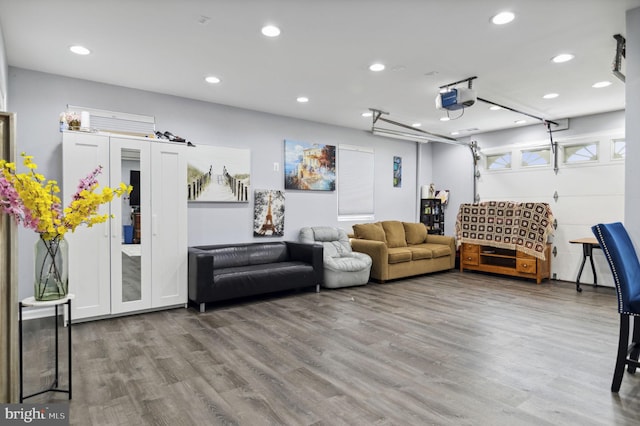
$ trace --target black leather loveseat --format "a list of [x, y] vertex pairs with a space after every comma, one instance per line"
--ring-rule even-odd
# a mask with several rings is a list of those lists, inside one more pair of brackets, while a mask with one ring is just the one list
[[230, 245], [214, 245], [190, 247], [188, 251], [188, 286], [189, 300], [199, 305], [200, 311], [204, 312], [206, 303], [291, 289], [315, 286], [317, 292], [323, 281], [323, 249], [321, 245], [302, 244], [296, 242], [281, 241], [277, 242], [234, 244]]

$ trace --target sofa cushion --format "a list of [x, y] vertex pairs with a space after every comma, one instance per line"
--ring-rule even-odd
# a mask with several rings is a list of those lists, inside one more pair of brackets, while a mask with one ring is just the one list
[[456, 253], [452, 253], [450, 246], [442, 244], [432, 243], [426, 243], [422, 244], [416, 245], [410, 247], [411, 250], [426, 250], [432, 253], [431, 254], [430, 258], [437, 258], [454, 255]]
[[387, 245], [389, 248], [402, 247], [406, 247], [407, 245], [405, 235], [405, 231], [401, 221], [383, 221], [381, 223], [385, 233]]
[[210, 253], [214, 255], [214, 262], [213, 266], [217, 269], [220, 268], [237, 267], [244, 266], [249, 264], [249, 256], [247, 246], [229, 246], [225, 247], [218, 247], [207, 250]]
[[408, 245], [415, 244], [420, 244], [425, 242], [427, 237], [427, 231], [426, 226], [422, 223], [414, 223], [402, 222], [405, 231], [406, 241]]
[[354, 234], [356, 238], [385, 242], [386, 244], [385, 231], [380, 223], [368, 223], [366, 224], [359, 224], [353, 225]]
[[432, 250], [422, 247], [417, 247], [409, 246], [408, 248], [411, 252], [412, 256], [412, 260], [429, 259], [433, 258], [433, 255]]
[[287, 245], [283, 242], [271, 242], [267, 243], [256, 243], [247, 245], [246, 247], [248, 255], [249, 265], [256, 265], [279, 262], [283, 262], [289, 260], [289, 257]]
[[410, 262], [412, 258], [412, 254], [410, 250], [406, 248], [396, 247], [398, 248], [389, 248], [388, 253], [388, 263], [391, 264], [406, 262]]

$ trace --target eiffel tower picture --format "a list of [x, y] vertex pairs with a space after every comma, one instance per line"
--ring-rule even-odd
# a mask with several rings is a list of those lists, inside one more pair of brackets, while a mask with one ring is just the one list
[[269, 194], [267, 215], [266, 215], [265, 222], [264, 222], [259, 231], [260, 236], [261, 235], [265, 235], [268, 231], [274, 232], [275, 228], [273, 224], [272, 215], [271, 204], [272, 200], [272, 196], [273, 195]]
[[[283, 191], [256, 190], [254, 198], [255, 205], [254, 220], [254, 236], [282, 236], [284, 227], [284, 195]], [[266, 204], [266, 215], [264, 214], [265, 209]]]

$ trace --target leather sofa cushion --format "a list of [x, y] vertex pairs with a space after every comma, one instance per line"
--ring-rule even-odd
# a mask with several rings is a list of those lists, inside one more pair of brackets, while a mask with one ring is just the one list
[[221, 247], [209, 250], [211, 253], [215, 253], [214, 262], [214, 269], [222, 268], [237, 267], [249, 264], [249, 257], [248, 255], [247, 246], [231, 246], [227, 247]]
[[212, 301], [223, 300], [250, 295], [283, 290], [300, 287], [302, 282], [308, 285], [313, 284], [314, 278], [313, 265], [297, 261], [289, 261], [270, 264], [250, 265], [220, 269], [214, 271], [213, 282], [208, 290], [209, 294], [208, 298]]
[[427, 231], [426, 226], [422, 223], [412, 223], [402, 222], [405, 231], [406, 241], [408, 245], [415, 244], [420, 244], [425, 242], [427, 237]]
[[367, 224], [359, 224], [353, 225], [354, 234], [356, 238], [385, 242], [386, 244], [385, 231], [380, 223], [369, 223]]
[[406, 248], [390, 248], [388, 251], [388, 263], [391, 264], [406, 262], [411, 261], [412, 257], [412, 251]]
[[402, 247], [406, 247], [407, 245], [404, 227], [400, 221], [383, 221], [381, 223], [385, 233], [387, 245], [389, 248]]
[[247, 246], [249, 261], [249, 265], [260, 265], [269, 263], [282, 262], [289, 260], [289, 255], [287, 245], [283, 242], [273, 242], [269, 243], [256, 243]]
[[202, 249], [214, 254], [214, 269], [223, 268], [238, 267], [250, 265], [270, 263], [286, 261], [289, 257], [287, 246], [284, 242], [271, 242], [267, 243], [258, 243], [246, 245], [232, 245], [207, 249], [206, 247]]

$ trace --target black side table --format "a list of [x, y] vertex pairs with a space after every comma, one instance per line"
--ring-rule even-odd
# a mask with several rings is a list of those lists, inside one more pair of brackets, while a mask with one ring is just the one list
[[[20, 367], [20, 404], [25, 399], [48, 392], [59, 392], [68, 393], [69, 399], [72, 399], [72, 362], [71, 321], [71, 301], [75, 296], [72, 294], [67, 294], [66, 298], [48, 301], [36, 301], [34, 297], [27, 298], [19, 302], [19, 345]], [[53, 306], [55, 309], [55, 377], [52, 385], [48, 388], [32, 394], [24, 395], [23, 371], [24, 367], [23, 356], [23, 307], [30, 307], [41, 308]], [[59, 389], [59, 353], [58, 318], [59, 314], [58, 307], [67, 305], [68, 352], [68, 389]]]
[[597, 281], [597, 277], [594, 263], [593, 258], [593, 249], [599, 249], [600, 246], [596, 238], [592, 237], [583, 238], [569, 241], [569, 242], [575, 244], [582, 244], [583, 253], [583, 257], [579, 271], [576, 280], [576, 291], [582, 292], [580, 285], [580, 278], [584, 268], [587, 258], [589, 258], [593, 274], [594, 282], [594, 287], [598, 287]]

